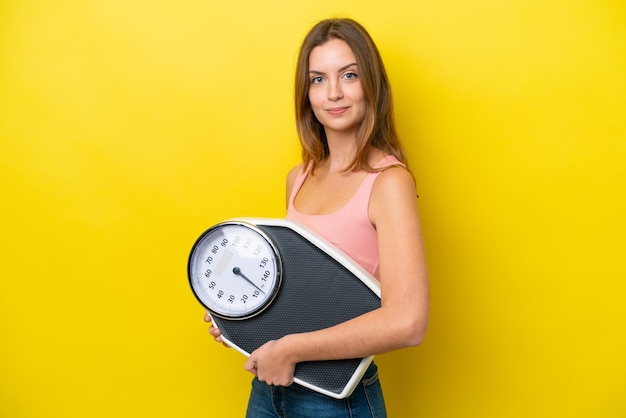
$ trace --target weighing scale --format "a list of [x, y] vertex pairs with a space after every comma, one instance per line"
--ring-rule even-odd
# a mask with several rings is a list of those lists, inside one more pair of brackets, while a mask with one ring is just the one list
[[[258, 218], [236, 218], [216, 224], [204, 232], [193, 245], [188, 262], [188, 276], [192, 291], [211, 316], [215, 326], [221, 330], [223, 341], [246, 356], [268, 341], [278, 339], [289, 334], [313, 331], [333, 326], [380, 307], [380, 286], [378, 281], [358, 264], [328, 241], [297, 222], [284, 219]], [[366, 358], [305, 362], [296, 364], [294, 380], [297, 384], [338, 399], [348, 397], [362, 377], [374, 356]]]

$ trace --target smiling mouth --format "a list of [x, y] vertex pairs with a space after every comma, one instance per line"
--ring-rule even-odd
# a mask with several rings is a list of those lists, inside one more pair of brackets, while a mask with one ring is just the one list
[[339, 107], [341, 108], [336, 108], [328, 109], [327, 112], [332, 115], [339, 115], [345, 113], [348, 109], [348, 107]]

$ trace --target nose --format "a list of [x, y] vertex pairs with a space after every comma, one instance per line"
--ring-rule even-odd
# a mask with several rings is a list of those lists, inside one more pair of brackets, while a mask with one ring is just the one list
[[332, 101], [336, 101], [341, 99], [342, 97], [343, 99], [343, 93], [342, 91], [340, 82], [335, 80], [328, 83], [328, 99]]

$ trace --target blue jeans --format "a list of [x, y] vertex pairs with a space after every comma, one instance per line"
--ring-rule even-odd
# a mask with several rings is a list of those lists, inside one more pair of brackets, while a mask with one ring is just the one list
[[378, 375], [377, 366], [372, 362], [361, 380], [350, 397], [343, 399], [335, 399], [308, 389], [296, 384], [286, 387], [268, 385], [254, 378], [252, 382], [252, 388], [249, 400], [246, 418], [360, 418], [364, 417], [383, 418], [387, 416], [381, 387]]

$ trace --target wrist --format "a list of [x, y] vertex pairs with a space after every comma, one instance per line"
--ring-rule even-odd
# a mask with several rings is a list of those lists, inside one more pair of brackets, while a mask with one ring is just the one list
[[303, 361], [303, 359], [299, 358], [299, 351], [297, 348], [297, 340], [298, 342], [297, 334], [291, 334], [283, 337], [278, 340], [280, 346], [281, 354], [285, 360], [291, 363], [297, 363]]

